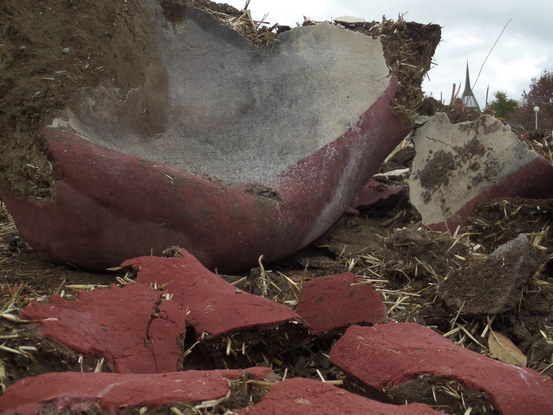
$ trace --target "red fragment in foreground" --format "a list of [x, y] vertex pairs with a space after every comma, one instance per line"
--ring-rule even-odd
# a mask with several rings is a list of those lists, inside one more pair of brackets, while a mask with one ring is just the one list
[[352, 415], [435, 415], [443, 413], [434, 410], [426, 404], [393, 405], [374, 401], [359, 395], [351, 393], [330, 384], [308, 379], [298, 378], [293, 378], [280, 383], [273, 386], [271, 390], [260, 403], [239, 411], [239, 415], [274, 415], [278, 414], [295, 415], [304, 415], [308, 414], [327, 415], [345, 414]]
[[[81, 292], [75, 301], [66, 301], [54, 295], [50, 304], [31, 303], [22, 314], [23, 319], [39, 320], [44, 335], [83, 354], [103, 356], [115, 371], [126, 373], [143, 373], [172, 372], [177, 370], [180, 351], [178, 341], [185, 332], [187, 326], [192, 326], [198, 335], [205, 332], [214, 337], [224, 333], [255, 328], [271, 328], [288, 321], [301, 319], [290, 308], [239, 290], [205, 268], [188, 252], [181, 250], [182, 258], [141, 257], [127, 261], [122, 265], [140, 269], [136, 281], [122, 288], [115, 286], [90, 292]], [[163, 287], [158, 290], [151, 287]]]
[[396, 385], [423, 374], [442, 376], [455, 377], [470, 387], [486, 392], [502, 415], [538, 414], [553, 413], [553, 380], [540, 375], [533, 370], [509, 365], [468, 350], [457, 345], [430, 329], [414, 323], [388, 323], [369, 327], [351, 326], [331, 351], [330, 360], [349, 374], [370, 386], [381, 390], [388, 385]]
[[318, 278], [304, 284], [296, 311], [306, 322], [314, 334], [321, 334], [337, 328], [346, 327], [355, 324], [368, 323], [373, 324], [383, 321], [387, 316], [387, 310], [379, 295], [370, 284], [362, 283], [352, 272], [331, 276]]
[[130, 374], [96, 373], [57, 372], [22, 379], [7, 388], [6, 392], [0, 397], [0, 407], [3, 415], [37, 415], [48, 404], [53, 405], [55, 411], [69, 410], [79, 414], [97, 405], [109, 413], [116, 413], [120, 408], [140, 406], [154, 407], [178, 402], [183, 403], [199, 403], [212, 400], [224, 399], [231, 390], [229, 380], [240, 378], [243, 374], [249, 374], [261, 379], [271, 373], [271, 369], [258, 367], [242, 370], [189, 371], [160, 374]]

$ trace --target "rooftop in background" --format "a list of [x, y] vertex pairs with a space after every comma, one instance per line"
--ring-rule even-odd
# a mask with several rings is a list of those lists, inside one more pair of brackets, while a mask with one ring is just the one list
[[465, 107], [471, 108], [475, 108], [480, 110], [480, 108], [472, 90], [470, 84], [470, 80], [468, 63], [467, 61], [466, 70], [466, 75], [465, 88], [462, 95], [462, 102]]

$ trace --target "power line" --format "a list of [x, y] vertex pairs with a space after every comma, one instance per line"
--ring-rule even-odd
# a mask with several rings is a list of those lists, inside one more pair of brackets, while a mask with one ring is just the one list
[[472, 87], [474, 88], [479, 79], [480, 76], [483, 68], [487, 60], [491, 54], [496, 45], [500, 39], [506, 28], [512, 20], [512, 17], [504, 26], [501, 32], [496, 40], [492, 46], [489, 52], [481, 66], [477, 77]]

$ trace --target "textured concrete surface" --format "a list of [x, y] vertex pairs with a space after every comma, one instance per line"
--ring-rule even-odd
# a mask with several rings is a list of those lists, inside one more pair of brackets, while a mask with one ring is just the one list
[[[184, 21], [167, 23], [157, 1], [149, 0], [156, 27], [153, 33], [161, 58], [159, 68], [152, 68], [143, 89], [121, 91], [105, 86], [84, 90], [76, 98], [81, 104], [78, 114], [66, 112], [40, 132], [40, 137], [51, 158], [56, 179], [53, 200], [42, 202], [17, 199], [1, 188], [0, 195], [18, 226], [22, 238], [53, 260], [98, 269], [113, 266], [128, 258], [159, 253], [168, 246], [179, 245], [190, 251], [207, 266], [227, 273], [255, 266], [261, 253], [269, 261], [289, 255], [323, 234], [346, 210], [357, 193], [407, 132], [404, 123], [389, 107], [398, 81], [389, 75], [380, 41], [327, 23], [294, 29], [282, 35], [272, 47], [255, 48], [241, 35], [218, 22], [206, 13], [188, 6]], [[141, 103], [150, 98], [160, 103], [155, 111], [144, 112]], [[168, 77], [166, 89], [156, 88], [163, 73]]]
[[413, 137], [416, 153], [409, 182], [411, 202], [422, 216], [422, 221], [433, 229], [454, 231], [458, 225], [463, 224], [477, 202], [495, 198], [517, 196], [533, 198], [553, 197], [553, 188], [549, 185], [553, 179], [553, 166], [547, 160], [528, 148], [526, 144], [517, 138], [509, 127], [492, 117], [485, 115], [473, 122], [451, 124], [446, 114], [438, 113], [416, 129]]
[[550, 413], [553, 406], [553, 380], [539, 374], [535, 370], [509, 365], [461, 347], [428, 328], [414, 323], [388, 323], [369, 327], [351, 326], [339, 340], [331, 351], [330, 360], [348, 374], [366, 384], [379, 390], [389, 385], [396, 385], [424, 374], [457, 378], [468, 386], [488, 394], [501, 415], [540, 414]]

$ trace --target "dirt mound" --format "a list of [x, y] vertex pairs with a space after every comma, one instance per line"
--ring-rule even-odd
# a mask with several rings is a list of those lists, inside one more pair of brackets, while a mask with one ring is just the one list
[[8, 0], [0, 3], [0, 31], [2, 39], [0, 69], [3, 75], [0, 84], [0, 134], [3, 138], [0, 142], [0, 170], [7, 172], [0, 179], [0, 186], [10, 189], [16, 196], [43, 199], [52, 197], [52, 172], [48, 157], [34, 137], [39, 129], [50, 122], [57, 111], [69, 106], [79, 90], [103, 84], [111, 84], [125, 91], [144, 84], [146, 73], [157, 59], [156, 52], [146, 34], [152, 30], [142, 2], [121, 3], [104, 0], [93, 2], [74, 0], [64, 2], [52, 1], [38, 3], [28, 0]]

